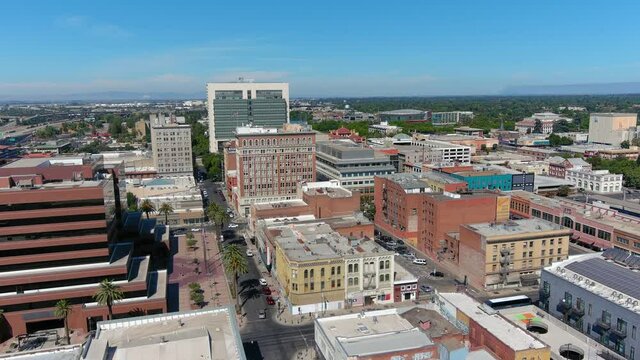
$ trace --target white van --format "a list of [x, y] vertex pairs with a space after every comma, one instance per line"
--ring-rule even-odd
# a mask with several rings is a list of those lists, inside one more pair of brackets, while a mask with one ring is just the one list
[[415, 264], [422, 265], [426, 265], [427, 263], [428, 262], [424, 259], [414, 259], [413, 262]]

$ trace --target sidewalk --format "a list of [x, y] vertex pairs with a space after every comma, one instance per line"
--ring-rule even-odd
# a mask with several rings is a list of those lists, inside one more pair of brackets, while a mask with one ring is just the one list
[[[178, 284], [179, 290], [179, 311], [187, 311], [192, 309], [190, 297], [190, 290], [188, 285], [193, 282], [199, 282], [204, 292], [205, 307], [216, 307], [232, 303], [232, 299], [222, 263], [220, 254], [217, 247], [215, 233], [207, 233], [203, 244], [202, 232], [194, 233], [194, 238], [198, 241], [196, 249], [191, 249], [186, 245], [186, 236], [177, 236], [178, 250], [173, 259], [173, 270], [169, 277], [169, 283]], [[205, 245], [207, 253], [207, 260], [205, 265], [204, 256]]]

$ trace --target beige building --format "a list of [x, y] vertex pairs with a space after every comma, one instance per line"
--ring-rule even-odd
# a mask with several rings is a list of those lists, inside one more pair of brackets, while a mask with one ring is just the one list
[[638, 130], [637, 123], [637, 114], [633, 113], [590, 113], [589, 134], [588, 141], [595, 143], [609, 144], [619, 146], [622, 141], [630, 141], [637, 137]]
[[460, 225], [460, 232], [448, 233], [446, 237], [459, 241], [458, 278], [467, 278], [470, 285], [478, 288], [493, 289], [508, 287], [515, 287], [538, 284], [541, 269], [555, 262], [564, 260], [568, 257], [570, 230], [558, 224], [535, 218], [497, 223], [484, 223]]
[[313, 222], [281, 224], [269, 226], [266, 230], [276, 247], [275, 273], [288, 306], [292, 313], [316, 313], [343, 308], [347, 306], [360, 306], [366, 304], [393, 303], [394, 253], [383, 249], [373, 241], [352, 238], [348, 239], [332, 229], [330, 225], [321, 221]]
[[151, 134], [153, 161], [159, 175], [169, 175], [173, 176], [178, 175], [193, 175], [193, 167], [191, 137], [191, 127], [188, 125], [181, 125], [174, 122], [164, 123], [157, 122], [151, 124]]

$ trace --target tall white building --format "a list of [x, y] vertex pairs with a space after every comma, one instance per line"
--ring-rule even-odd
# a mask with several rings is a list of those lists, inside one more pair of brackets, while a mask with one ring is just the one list
[[221, 151], [221, 143], [234, 139], [234, 132], [236, 128], [245, 125], [263, 126], [269, 128], [280, 128], [285, 123], [289, 123], [289, 83], [256, 83], [239, 81], [241, 82], [217, 83], [207, 83], [207, 104], [209, 125], [210, 151], [214, 153]]
[[619, 146], [622, 141], [630, 141], [638, 136], [637, 114], [633, 113], [590, 113], [589, 134], [589, 142], [608, 144]]
[[170, 123], [151, 123], [151, 139], [152, 145], [153, 161], [159, 175], [193, 175], [193, 167], [191, 137], [191, 126], [185, 125], [169, 122]]

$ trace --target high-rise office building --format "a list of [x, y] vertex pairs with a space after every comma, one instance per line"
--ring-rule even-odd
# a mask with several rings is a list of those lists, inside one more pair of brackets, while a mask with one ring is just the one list
[[255, 126], [272, 127], [280, 127], [285, 123], [289, 123], [289, 83], [270, 83], [237, 82], [233, 83], [207, 83], [208, 100], [207, 104], [209, 124], [210, 151], [214, 153], [221, 151], [221, 143], [235, 138], [234, 132], [237, 127], [251, 124]]
[[193, 167], [191, 137], [191, 127], [188, 125], [183, 125], [176, 123], [173, 116], [171, 120], [166, 122], [156, 121], [151, 123], [151, 138], [154, 164], [159, 175], [193, 175]]

